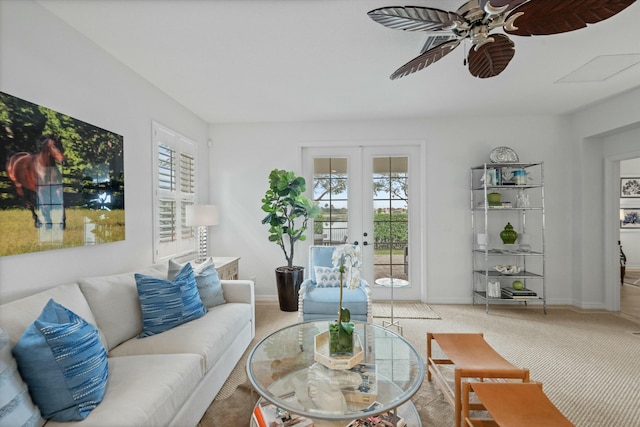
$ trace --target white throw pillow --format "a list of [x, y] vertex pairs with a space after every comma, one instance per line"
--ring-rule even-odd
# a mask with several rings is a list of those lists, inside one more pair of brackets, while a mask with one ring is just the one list
[[[314, 270], [316, 281], [317, 287], [324, 287], [328, 288], [333, 287], [340, 287], [340, 275], [339, 268], [332, 267], [328, 267], [314, 266]], [[345, 275], [343, 275], [343, 283], [344, 281]]]

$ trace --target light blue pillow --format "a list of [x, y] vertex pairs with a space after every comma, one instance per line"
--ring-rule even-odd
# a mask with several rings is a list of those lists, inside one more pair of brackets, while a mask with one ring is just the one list
[[11, 355], [10, 341], [8, 333], [0, 328], [0, 426], [8, 426], [41, 427], [45, 421], [41, 416], [39, 410], [32, 401], [27, 386], [18, 373], [16, 359]]
[[138, 337], [141, 338], [157, 334], [203, 316], [207, 311], [200, 298], [192, 268], [190, 264], [186, 264], [178, 273], [172, 281], [157, 278], [136, 273], [135, 277], [142, 315], [143, 329]]
[[62, 422], [86, 419], [89, 414], [102, 400], [106, 390], [108, 375], [108, 363], [106, 353], [97, 329], [76, 314], [50, 299], [37, 319], [25, 331], [13, 349], [13, 354], [17, 361], [19, 371], [23, 379], [27, 384], [33, 401], [39, 408], [44, 418]]
[[[207, 307], [212, 307], [226, 303], [218, 273], [211, 257], [204, 262], [196, 265], [192, 265], [199, 294], [203, 304]], [[171, 281], [184, 265], [178, 263], [173, 260], [169, 260], [168, 277]]]

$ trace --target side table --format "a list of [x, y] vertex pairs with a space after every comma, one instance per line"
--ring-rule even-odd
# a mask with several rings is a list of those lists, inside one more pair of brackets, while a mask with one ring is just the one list
[[215, 266], [219, 276], [220, 280], [237, 280], [239, 276], [239, 263], [240, 257], [212, 257]]
[[402, 328], [400, 325], [398, 320], [394, 320], [394, 288], [406, 287], [409, 285], [409, 281], [391, 277], [386, 278], [379, 278], [375, 280], [375, 284], [382, 287], [389, 287], [391, 290], [391, 314], [390, 321], [383, 320], [382, 326], [385, 327], [395, 326], [402, 335]]

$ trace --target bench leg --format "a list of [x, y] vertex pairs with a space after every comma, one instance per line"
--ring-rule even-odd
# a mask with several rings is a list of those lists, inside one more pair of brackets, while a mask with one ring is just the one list
[[432, 380], [432, 375], [430, 370], [429, 367], [431, 365], [432, 345], [433, 334], [429, 332], [427, 334], [427, 378], [429, 382]]
[[461, 403], [462, 395], [461, 397], [462, 389], [461, 391], [462, 386], [460, 370], [456, 368], [455, 371], [455, 407], [456, 427], [460, 427], [462, 422], [461, 418], [462, 406], [462, 401]]

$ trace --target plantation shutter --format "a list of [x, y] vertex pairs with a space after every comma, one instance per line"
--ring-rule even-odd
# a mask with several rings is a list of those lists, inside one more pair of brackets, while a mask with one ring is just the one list
[[154, 148], [154, 157], [156, 164], [154, 169], [154, 261], [156, 262], [191, 252], [195, 247], [195, 238], [193, 228], [186, 226], [186, 206], [194, 204], [196, 197], [196, 143], [154, 122], [153, 126]]
[[186, 206], [194, 203], [195, 197], [195, 159], [192, 155], [181, 153], [180, 156], [180, 184], [182, 197], [180, 221], [181, 239], [190, 239], [194, 238], [193, 232], [193, 227], [186, 227]]

